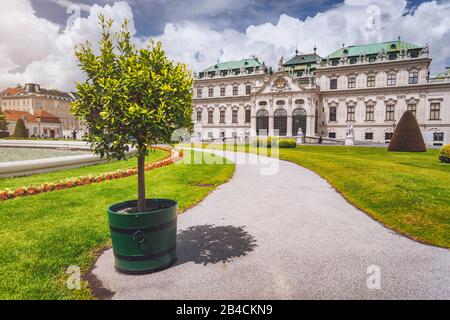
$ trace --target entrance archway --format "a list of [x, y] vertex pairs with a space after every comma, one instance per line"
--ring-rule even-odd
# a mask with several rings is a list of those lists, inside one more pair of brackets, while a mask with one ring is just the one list
[[281, 136], [286, 136], [287, 132], [287, 112], [283, 109], [277, 109], [274, 114], [274, 130], [278, 130], [278, 135]]
[[268, 135], [269, 123], [269, 114], [267, 110], [263, 109], [262, 109], [257, 112], [256, 117], [256, 132], [258, 136], [261, 135]]
[[298, 129], [301, 128], [304, 134], [306, 135], [307, 123], [307, 119], [306, 114], [307, 116], [306, 110], [302, 108], [298, 108], [293, 111], [292, 120], [292, 135], [296, 137], [298, 133]]

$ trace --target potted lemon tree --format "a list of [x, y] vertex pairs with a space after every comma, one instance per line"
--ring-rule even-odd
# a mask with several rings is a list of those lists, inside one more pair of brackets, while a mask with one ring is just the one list
[[139, 49], [133, 44], [127, 21], [123, 22], [119, 32], [112, 34], [111, 29], [113, 21], [100, 15], [99, 20], [103, 31], [97, 54], [89, 43], [77, 46], [75, 53], [86, 79], [76, 85], [78, 98], [72, 105], [73, 114], [89, 129], [86, 139], [91, 145], [95, 153], [107, 158], [124, 159], [129, 150], [137, 148], [138, 167], [137, 184], [137, 199], [110, 205], [108, 213], [116, 270], [126, 273], [147, 273], [167, 268], [176, 261], [176, 243], [177, 201], [168, 199], [146, 199], [145, 158], [151, 145], [170, 142], [171, 135], [177, 128], [190, 128], [192, 124], [191, 118], [192, 76], [186, 65], [172, 62], [166, 55], [159, 42], [150, 41], [147, 47]]

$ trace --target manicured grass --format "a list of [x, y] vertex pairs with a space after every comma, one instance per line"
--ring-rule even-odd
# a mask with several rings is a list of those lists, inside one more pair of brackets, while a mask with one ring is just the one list
[[[3, 190], [7, 188], [12, 188], [30, 185], [40, 185], [44, 183], [48, 183], [60, 181], [69, 178], [91, 175], [96, 175], [116, 170], [132, 168], [137, 166], [137, 157], [133, 157], [123, 161], [112, 161], [100, 164], [81, 167], [73, 169], [52, 172], [20, 177], [6, 178], [0, 178], [0, 190]], [[168, 151], [157, 149], [152, 149], [147, 157], [146, 162], [152, 162], [161, 159], [170, 154], [170, 152]]]
[[[94, 262], [96, 251], [110, 244], [106, 210], [109, 205], [119, 202], [137, 198], [137, 178], [134, 176], [125, 178], [27, 197], [4, 201], [0, 205], [0, 299], [89, 299], [93, 297], [86, 281], [82, 281], [82, 290], [70, 290], [66, 288], [67, 268], [72, 265], [80, 266], [83, 273], [87, 272]], [[147, 197], [163, 197], [178, 200], [180, 209], [184, 210], [197, 203], [216, 187], [229, 179], [234, 171], [234, 165], [225, 165], [189, 164], [184, 162], [146, 172]], [[185, 157], [189, 158], [191, 153], [187, 152]]]
[[[431, 149], [424, 153], [387, 152], [386, 148], [370, 147], [315, 146], [300, 146], [294, 149], [279, 149], [279, 159], [290, 161], [314, 171], [323, 177], [351, 203], [388, 227], [419, 241], [438, 246], [450, 248], [450, 165], [442, 163], [438, 160], [438, 150]], [[243, 146], [234, 146], [236, 150], [248, 152], [259, 152], [255, 147]], [[208, 148], [224, 148], [219, 145], [209, 145]]]

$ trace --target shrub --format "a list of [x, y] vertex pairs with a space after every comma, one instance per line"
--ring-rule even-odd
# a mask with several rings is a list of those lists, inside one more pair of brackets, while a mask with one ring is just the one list
[[401, 118], [395, 130], [389, 145], [388, 147], [388, 151], [420, 152], [425, 152], [426, 150], [425, 144], [419, 127], [416, 119], [414, 115], [411, 111], [406, 111]]
[[18, 119], [16, 123], [15, 128], [13, 134], [14, 137], [24, 138], [28, 137], [27, 129], [26, 128], [23, 119]]
[[279, 139], [275, 137], [270, 137], [256, 137], [253, 141], [253, 145], [259, 147], [264, 147], [271, 148], [272, 146], [276, 146], [278, 145], [278, 141]]
[[450, 144], [449, 144], [442, 147], [439, 153], [439, 160], [442, 162], [446, 163], [450, 163]]
[[296, 146], [296, 140], [294, 139], [280, 139], [278, 142], [279, 149], [280, 148], [295, 148]]

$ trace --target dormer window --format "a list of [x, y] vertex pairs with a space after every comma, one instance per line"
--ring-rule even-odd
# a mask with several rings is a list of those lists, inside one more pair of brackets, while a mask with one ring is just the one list
[[343, 52], [344, 55], [347, 55], [348, 54], [348, 50], [346, 49], [344, 49]]
[[388, 57], [389, 57], [389, 60], [396, 60], [397, 58], [397, 54], [395, 53], [390, 53]]
[[397, 48], [396, 44], [391, 44], [390, 48], [391, 50], [395, 50]]
[[412, 58], [417, 58], [419, 55], [419, 51], [417, 50], [412, 50], [411, 52], [410, 50], [409, 56]]

